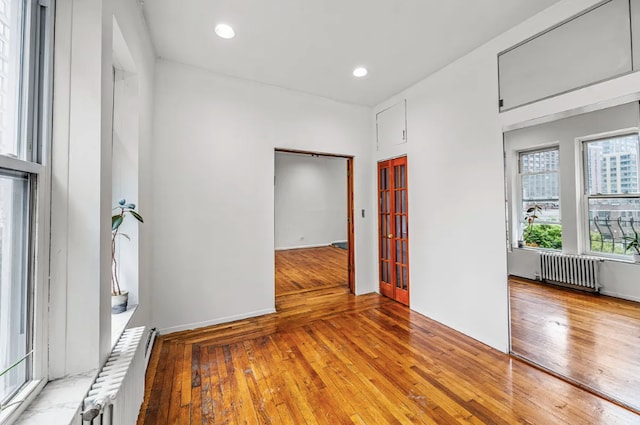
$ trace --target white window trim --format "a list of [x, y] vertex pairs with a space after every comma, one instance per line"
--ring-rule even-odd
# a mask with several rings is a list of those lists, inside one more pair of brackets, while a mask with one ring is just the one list
[[575, 178], [576, 184], [576, 204], [578, 208], [578, 226], [577, 232], [579, 255], [586, 255], [603, 258], [610, 260], [615, 260], [629, 262], [629, 256], [617, 254], [597, 252], [590, 251], [590, 240], [588, 236], [589, 229], [588, 204], [589, 197], [586, 186], [586, 143], [599, 140], [617, 137], [632, 134], [640, 134], [640, 130], [637, 126], [627, 128], [580, 137], [575, 139], [576, 165], [576, 174]]

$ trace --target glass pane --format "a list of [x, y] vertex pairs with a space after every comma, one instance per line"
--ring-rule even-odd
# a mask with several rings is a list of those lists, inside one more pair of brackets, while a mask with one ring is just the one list
[[406, 265], [408, 263], [407, 254], [407, 243], [408, 242], [404, 241], [402, 243], [402, 263]]
[[[407, 224], [407, 216], [403, 215], [401, 218], [400, 237], [406, 239], [408, 235]], [[396, 229], [396, 233], [397, 232], [400, 230]]]
[[545, 201], [550, 199], [559, 200], [559, 187], [558, 172], [556, 172], [522, 175], [522, 200], [539, 201]]
[[387, 262], [383, 262], [383, 281], [387, 283], [391, 283], [391, 268], [389, 263]]
[[403, 276], [402, 273], [401, 266], [397, 265], [396, 266], [396, 285], [394, 285], [398, 288], [403, 288], [402, 277]]
[[385, 232], [385, 236], [390, 234], [391, 232], [391, 217], [390, 215], [386, 215], [386, 221], [385, 219], [386, 225]]
[[400, 231], [401, 233], [401, 217], [403, 216], [397, 215], [396, 214], [395, 221], [395, 227], [394, 232], [395, 230], [395, 235], [393, 235], [397, 238], [401, 238], [402, 237]]
[[390, 259], [391, 249], [391, 243], [389, 239], [385, 239], [386, 251], [386, 259]]
[[389, 213], [390, 211], [390, 193], [391, 192], [387, 191], [384, 196], [385, 196], [385, 207], [384, 212]]
[[558, 171], [559, 169], [559, 149], [552, 149], [548, 150], [520, 153], [520, 174], [531, 174]]
[[388, 239], [384, 238], [386, 237], [381, 237], [381, 258], [384, 259], [388, 259], [389, 257], [389, 252]]
[[404, 189], [401, 193], [401, 200], [402, 206], [401, 211], [402, 213], [406, 213], [408, 212], [407, 205], [407, 191], [405, 190]]
[[588, 194], [616, 194], [639, 193], [638, 176], [638, 134], [631, 134], [613, 138], [589, 142], [586, 143], [587, 150], [586, 161], [586, 183]]
[[402, 279], [403, 284], [402, 288], [405, 290], [409, 289], [408, 288], [408, 271], [407, 267], [403, 267], [402, 269], [403, 273], [403, 281]]
[[405, 166], [403, 165], [399, 165], [401, 166], [396, 166], [394, 167], [395, 173], [395, 189], [404, 188], [406, 184], [405, 170]]
[[401, 213], [402, 211], [402, 192], [400, 191], [395, 191], [395, 202], [394, 211], [397, 213]]
[[395, 251], [395, 261], [398, 262], [400, 261], [402, 257], [401, 246], [401, 242], [400, 240], [396, 240], [395, 246], [396, 244]]
[[[535, 223], [560, 223], [560, 206], [558, 201], [549, 201], [545, 202], [535, 201], [523, 201], [522, 210], [524, 212], [531, 208], [538, 207], [537, 211], [534, 213], [537, 218], [533, 219]], [[523, 213], [522, 222], [526, 224], [526, 217]]]
[[635, 198], [629, 199], [621, 198], [623, 199], [610, 198], [612, 199], [589, 199], [589, 228], [590, 248], [592, 252], [597, 252], [615, 254], [625, 254], [630, 255], [634, 252], [627, 249], [627, 241], [623, 238], [635, 235], [634, 231], [640, 233], [640, 199]]
[[25, 155], [20, 142], [22, 138], [18, 137], [19, 127], [20, 96], [22, 57], [22, 24], [23, 2], [18, 0], [2, 0], [0, 4], [0, 154], [6, 154], [24, 159]]
[[[0, 171], [0, 372], [5, 370], [25, 356], [30, 344], [28, 337], [27, 300], [28, 198], [28, 179], [25, 174]], [[4, 402], [27, 381], [27, 362], [24, 361], [0, 377], [0, 402]]]

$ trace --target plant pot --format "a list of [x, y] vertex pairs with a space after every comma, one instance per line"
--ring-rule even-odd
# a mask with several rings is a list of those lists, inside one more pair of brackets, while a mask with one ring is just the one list
[[117, 314], [125, 312], [127, 310], [128, 298], [128, 291], [122, 291], [120, 295], [113, 295], [112, 293], [111, 300], [111, 310], [112, 314]]
[[517, 243], [517, 247], [519, 248], [523, 248], [525, 246], [525, 242], [522, 240], [518, 240]]
[[633, 254], [633, 258], [635, 263], [640, 263], [640, 254]]

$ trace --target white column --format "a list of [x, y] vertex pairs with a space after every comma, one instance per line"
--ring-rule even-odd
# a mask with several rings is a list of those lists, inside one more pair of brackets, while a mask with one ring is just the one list
[[110, 352], [110, 250], [112, 95], [113, 86], [112, 63], [112, 17], [111, 0], [57, 0], [56, 37], [54, 127], [52, 178], [52, 222], [50, 336], [50, 378], [79, 373], [100, 367]]

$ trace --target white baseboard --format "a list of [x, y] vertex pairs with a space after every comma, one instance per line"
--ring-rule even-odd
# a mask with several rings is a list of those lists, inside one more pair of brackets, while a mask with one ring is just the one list
[[640, 302], [640, 297], [618, 293], [617, 292], [607, 291], [601, 288], [600, 293], [600, 294], [626, 300], [630, 301], [639, 302]]
[[211, 320], [176, 326], [160, 329], [159, 332], [162, 336], [171, 333], [211, 326], [223, 323], [226, 323], [235, 321], [264, 315], [274, 313], [277, 311], [273, 309], [268, 309], [231, 316], [224, 317]]
[[325, 244], [301, 245], [297, 246], [285, 247], [277, 247], [276, 246], [275, 251], [288, 250], [297, 249], [314, 248], [331, 246], [330, 242], [329, 244], [325, 243]]
[[348, 241], [346, 240], [341, 240], [337, 241], [333, 241], [332, 240], [331, 245], [339, 243], [348, 243]]

